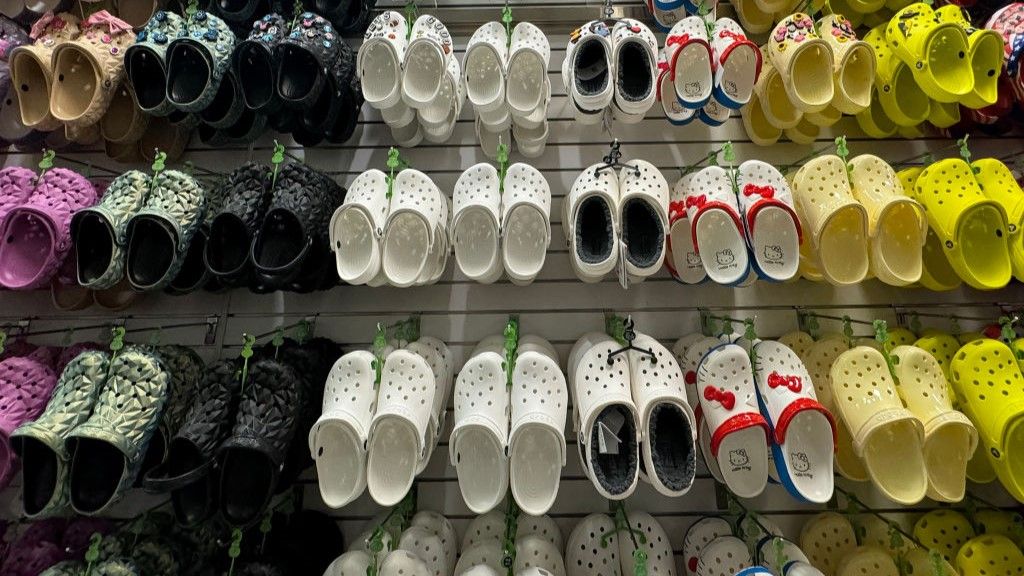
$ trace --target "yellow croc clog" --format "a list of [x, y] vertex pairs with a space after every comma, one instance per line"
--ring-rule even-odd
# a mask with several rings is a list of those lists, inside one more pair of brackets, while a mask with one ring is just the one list
[[[778, 72], [771, 63], [771, 59], [765, 59], [762, 69], [754, 88], [754, 94], [760, 99], [764, 114], [768, 122], [773, 126], [779, 129], [794, 128], [800, 122], [803, 113], [793, 105], [786, 90], [782, 76]], [[768, 48], [764, 45], [762, 52], [767, 53]]]
[[859, 546], [842, 558], [835, 572], [835, 576], [899, 576], [900, 573], [890, 555], [882, 548], [871, 546]]
[[808, 114], [804, 114], [801, 120], [796, 126], [783, 130], [784, 135], [795, 144], [808, 145], [812, 144], [817, 141], [820, 134], [820, 127], [812, 123], [808, 119]]
[[969, 51], [967, 33], [962, 27], [954, 23], [940, 21], [931, 6], [918, 1], [898, 11], [886, 26], [886, 38], [895, 55], [911, 69], [918, 84], [929, 97], [940, 102], [958, 102], [973, 91], [975, 86], [974, 73], [968, 55]]
[[871, 29], [863, 39], [870, 44], [874, 50], [876, 61], [876, 82], [878, 99], [887, 116], [898, 126], [915, 126], [926, 120], [930, 112], [930, 99], [918, 85], [909, 67], [892, 52], [891, 47], [886, 41], [885, 26], [883, 25]]
[[[925, 334], [915, 341], [912, 345], [922, 349], [929, 353], [939, 364], [948, 385], [950, 378], [950, 366], [953, 358], [961, 345], [954, 335], [936, 330], [927, 330]], [[950, 384], [948, 388], [950, 401], [956, 401]]]
[[786, 9], [789, 4], [789, 0], [754, 0], [755, 3], [759, 10], [768, 14], [776, 14]]
[[925, 130], [927, 126], [926, 122], [915, 126], [902, 126], [898, 128], [897, 133], [900, 137], [906, 140], [916, 140], [924, 137], [928, 134]]
[[[801, 357], [811, 377], [819, 402], [835, 415], [836, 409], [832, 391], [831, 368], [835, 361], [841, 354], [849, 349], [844, 338], [838, 334], [831, 337], [823, 337], [809, 348], [806, 355]], [[841, 418], [836, 418], [836, 452], [834, 458], [835, 469], [843, 478], [864, 483], [870, 479], [863, 461], [853, 449], [853, 438], [847, 425]]]
[[1024, 517], [1020, 513], [1003, 510], [984, 509], [976, 512], [974, 516], [974, 520], [980, 534], [996, 534], [1004, 536], [1010, 539], [1019, 547], [1024, 543]]
[[868, 43], [858, 40], [851, 22], [845, 16], [838, 14], [823, 16], [818, 22], [819, 34], [832, 49], [835, 92], [831, 107], [842, 113], [855, 115], [869, 107], [876, 73], [874, 50]]
[[931, 101], [930, 106], [930, 112], [927, 119], [929, 123], [938, 128], [948, 128], [958, 123], [961, 119], [960, 108], [959, 104], [953, 103], [942, 103], [935, 101]]
[[936, 572], [936, 565], [928, 551], [914, 547], [905, 552], [904, 561], [907, 568], [906, 574], [936, 576], [961, 576], [949, 561], [940, 558], [938, 568]]
[[942, 243], [944, 252], [950, 264], [963, 281], [978, 289], [999, 289], [1009, 282], [1012, 271], [1009, 254], [1006, 214], [1001, 204], [985, 196], [975, 178], [970, 165], [958, 158], [947, 158], [927, 166], [916, 180], [913, 195], [925, 207], [929, 226]]
[[835, 125], [842, 117], [843, 112], [831, 105], [820, 112], [810, 112], [805, 114], [804, 117], [810, 123], [821, 128], [826, 128]]
[[1024, 564], [1024, 554], [1010, 539], [1000, 535], [984, 535], [971, 539], [962, 546], [956, 558], [956, 564], [961, 576], [1015, 576], [1021, 574], [1021, 568]]
[[921, 501], [926, 495], [928, 480], [923, 451], [924, 428], [919, 419], [902, 405], [885, 360], [880, 351], [861, 345], [841, 354], [831, 368], [832, 389], [838, 412], [852, 433], [854, 450], [863, 460], [873, 484], [889, 499], [900, 504], [910, 505]]
[[824, 155], [813, 159], [802, 166], [793, 178], [793, 187], [797, 204], [804, 218], [805, 231], [809, 231], [818, 267], [827, 281], [838, 286], [858, 283], [866, 277], [869, 269], [867, 212], [863, 205], [856, 201], [850, 188], [844, 161], [836, 155]]
[[980, 441], [999, 480], [1011, 495], [1019, 501], [1024, 502], [1024, 460], [1016, 450], [1024, 441], [1024, 378], [1011, 349], [999, 340], [980, 339], [963, 346], [954, 358], [951, 365], [952, 383], [960, 409], [968, 416], [978, 429]]
[[853, 526], [845, 516], [832, 512], [824, 512], [812, 517], [802, 528], [799, 539], [800, 548], [813, 566], [825, 574], [834, 574], [842, 558], [854, 550], [857, 546], [856, 534]]
[[1002, 161], [992, 158], [984, 158], [971, 163], [976, 179], [983, 193], [987, 198], [997, 201], [1003, 208], [1007, 216], [1007, 222], [1009, 253], [1014, 277], [1024, 282], [1024, 193], [1010, 169]]
[[997, 86], [1003, 63], [1004, 41], [1001, 33], [995, 30], [976, 28], [965, 18], [963, 8], [954, 4], [949, 4], [935, 10], [936, 15], [940, 21], [953, 23], [966, 31], [969, 50], [968, 55], [974, 78], [974, 87], [972, 91], [960, 99], [960, 103], [969, 108], [977, 109], [992, 105], [996, 102], [998, 93]]
[[815, 343], [814, 339], [809, 333], [801, 331], [795, 331], [784, 334], [778, 338], [778, 342], [790, 348], [803, 360], [811, 346]]
[[821, 39], [815, 29], [814, 22], [807, 14], [799, 12], [788, 16], [780, 21], [773, 30], [768, 40], [768, 54], [778, 72], [783, 77], [785, 86], [793, 105], [804, 112], [815, 112], [823, 110], [830, 104], [834, 96], [833, 73], [833, 57], [829, 45]]
[[872, 91], [872, 98], [870, 106], [868, 108], [856, 115], [856, 120], [862, 131], [868, 136], [877, 139], [883, 139], [888, 138], [896, 134], [898, 127], [886, 113], [879, 98], [878, 86], [876, 85]]
[[773, 12], [763, 12], [754, 0], [733, 0], [732, 4], [736, 12], [737, 18], [743, 29], [750, 34], [762, 34], [768, 32], [774, 24]]
[[894, 358], [898, 358], [894, 368], [898, 383], [897, 390], [905, 405], [924, 424], [924, 454], [928, 477], [928, 497], [939, 502], [959, 502], [964, 498], [966, 483], [966, 466], [978, 443], [978, 433], [973, 423], [959, 411], [953, 409], [949, 396], [949, 386], [938, 361], [927, 351], [917, 347], [904, 345], [895, 347], [891, 353]]
[[974, 528], [968, 518], [959, 512], [952, 510], [934, 510], [920, 517], [913, 527], [913, 536], [924, 546], [941, 554], [944, 559], [950, 562], [955, 561], [958, 551], [967, 541], [976, 536]]
[[968, 331], [970, 332], [965, 332], [958, 335], [957, 338], [961, 345], [962, 346], [977, 340], [988, 338], [983, 332], [977, 331]]
[[740, 109], [741, 117], [746, 134], [754, 144], [761, 146], [769, 146], [776, 143], [783, 135], [782, 130], [772, 125], [766, 115], [761, 99], [754, 93], [748, 102]]
[[[923, 266], [920, 284], [926, 288], [935, 291], [942, 291], [955, 289], [961, 285], [962, 281], [951, 266], [944, 252], [941, 240], [939, 240], [934, 230], [929, 228], [922, 254]], [[923, 171], [923, 167], [914, 167], [904, 169], [897, 173], [905, 192], [916, 197], [915, 191], [917, 178]]]
[[927, 223], [922, 206], [914, 199], [905, 194], [900, 181], [892, 167], [879, 157], [872, 155], [862, 155], [851, 159], [849, 176], [854, 197], [865, 206], [868, 216], [872, 271], [878, 279], [887, 284], [898, 286], [905, 286], [918, 281], [922, 273], [922, 250], [927, 232]]
[[886, 343], [888, 351], [898, 346], [908, 346], [913, 344], [917, 339], [917, 335], [909, 329], [902, 327], [895, 327], [888, 331], [889, 340]]

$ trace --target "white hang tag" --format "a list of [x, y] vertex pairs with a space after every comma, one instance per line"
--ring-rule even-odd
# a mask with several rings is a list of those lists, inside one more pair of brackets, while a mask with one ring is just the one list
[[620, 286], [624, 289], [628, 289], [629, 285], [629, 277], [626, 268], [626, 259], [627, 247], [624, 241], [620, 239], [618, 242], [618, 258], [617, 275]]

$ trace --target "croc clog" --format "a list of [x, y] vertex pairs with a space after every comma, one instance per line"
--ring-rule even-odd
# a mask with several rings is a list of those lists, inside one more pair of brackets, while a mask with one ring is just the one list
[[129, 219], [142, 208], [150, 183], [150, 176], [134, 169], [117, 177], [105, 191], [101, 201], [97, 205], [77, 211], [72, 217], [71, 230], [75, 251], [77, 281], [82, 286], [98, 290], [110, 288], [123, 279], [127, 244], [126, 230]]
[[690, 180], [693, 176], [688, 174], [681, 177], [674, 185], [670, 193], [669, 214], [669, 228], [666, 240], [666, 256], [665, 265], [674, 279], [686, 284], [697, 284], [706, 280], [707, 274], [700, 257], [693, 242], [693, 237], [690, 224], [685, 205], [685, 199]]
[[460, 490], [467, 507], [476, 514], [483, 514], [498, 506], [508, 490], [509, 474], [507, 451], [510, 420], [510, 394], [499, 394], [487, 402], [478, 402], [485, 388], [505, 386], [505, 373], [502, 367], [504, 360], [500, 349], [482, 351], [477, 350], [460, 371], [454, 386], [454, 425], [449, 443], [450, 457], [457, 472]]
[[185, 21], [175, 13], [161, 10], [157, 12], [137, 35], [136, 43], [126, 49], [124, 62], [127, 82], [132, 86], [132, 93], [138, 106], [148, 114], [156, 116], [165, 116], [172, 112], [173, 108], [167, 97], [167, 67], [166, 60], [169, 43], [184, 29]]
[[876, 71], [876, 64], [874, 52], [870, 44], [858, 39], [850, 21], [839, 13], [822, 17], [816, 24], [823, 40], [830, 45], [833, 57], [833, 82], [836, 90], [830, 106], [842, 113], [854, 115], [859, 114], [870, 106]]
[[1007, 214], [1008, 246], [1014, 277], [1019, 280], [1024, 278], [1024, 221], [1024, 193], [1008, 166], [999, 160], [992, 158], [978, 159], [970, 164], [983, 194], [988, 198], [997, 201], [1003, 208]]
[[910, 68], [918, 85], [932, 99], [942, 102], [957, 102], [972, 92], [975, 87], [974, 73], [969, 55], [968, 37], [964, 28], [957, 23], [941, 20], [928, 4], [918, 2], [899, 10], [886, 26], [886, 40], [892, 48], [892, 53]]
[[326, 19], [311, 12], [304, 12], [294, 23], [289, 34], [274, 47], [277, 67], [276, 74], [276, 92], [288, 107], [303, 109], [312, 107], [327, 86], [331, 67], [341, 56], [341, 45], [345, 43], [338, 37], [332, 24]]
[[659, 168], [644, 160], [632, 160], [625, 163], [637, 169], [624, 168], [620, 171], [619, 178], [620, 197], [618, 202], [621, 243], [625, 245], [623, 266], [630, 277], [641, 280], [655, 274], [660, 268], [664, 259], [666, 230], [668, 225], [669, 187]]
[[5, 487], [11, 479], [16, 468], [15, 461], [16, 448], [12, 447], [11, 436], [19, 426], [37, 419], [47, 406], [46, 402], [50, 397], [57, 382], [57, 374], [54, 369], [54, 350], [47, 347], [40, 347], [23, 356], [13, 356], [0, 361], [0, 441], [0, 486]]
[[235, 35], [223, 20], [207, 12], [201, 10], [183, 19], [177, 37], [171, 39], [166, 49], [166, 98], [173, 108], [182, 112], [199, 112], [205, 109], [214, 99], [231, 61], [231, 56], [235, 41]]
[[824, 512], [813, 517], [804, 524], [799, 537], [800, 548], [807, 556], [811, 565], [825, 574], [834, 574], [842, 558], [854, 550], [857, 546], [857, 538], [855, 530], [851, 523], [845, 516], [832, 512]]
[[949, 263], [963, 281], [978, 289], [996, 289], [1006, 285], [1010, 279], [1012, 271], [1008, 248], [1008, 234], [1007, 215], [1001, 204], [986, 197], [979, 186], [969, 165], [961, 159], [947, 158], [926, 166], [916, 180], [913, 195], [925, 208], [929, 226], [935, 233], [942, 246]]
[[738, 109], [749, 101], [762, 66], [762, 55], [758, 46], [748, 39], [742, 27], [732, 19], [722, 17], [715, 20], [710, 42], [713, 57], [714, 83], [713, 95], [717, 102], [730, 109]]
[[711, 46], [705, 21], [698, 16], [690, 16], [677, 22], [669, 32], [665, 42], [665, 53], [669, 78], [677, 103], [684, 108], [695, 110], [704, 106], [711, 98], [714, 82]]
[[760, 98], [755, 93], [747, 104], [740, 110], [745, 132], [752, 142], [760, 146], [769, 146], [777, 142], [782, 136], [783, 132], [772, 124], [766, 115], [764, 105]]
[[921, 88], [913, 75], [911, 67], [896, 56], [886, 38], [885, 25], [880, 25], [870, 30], [863, 39], [871, 45], [874, 50], [876, 61], [876, 76], [877, 98], [884, 113], [895, 125], [904, 127], [915, 126], [926, 120], [930, 113], [930, 97]]
[[357, 68], [365, 99], [371, 106], [382, 110], [389, 109], [401, 104], [402, 86], [402, 68], [408, 43], [406, 36], [407, 24], [405, 17], [398, 11], [387, 10], [383, 12], [374, 19], [367, 30], [357, 55]]
[[784, 282], [793, 278], [798, 272], [799, 260], [799, 248], [802, 238], [801, 226], [794, 207], [793, 193], [782, 174], [770, 164], [755, 160], [748, 160], [739, 165], [734, 176], [738, 192], [737, 197], [742, 211], [745, 234], [752, 257], [751, 262], [759, 277], [776, 282]]
[[[803, 116], [803, 111], [794, 106], [787, 91], [784, 78], [775, 67], [769, 57], [765, 62], [754, 88], [754, 96], [760, 100], [768, 124], [775, 128], [780, 129], [792, 128], [799, 124]], [[766, 52], [767, 47], [761, 49]]]
[[899, 576], [900, 572], [891, 556], [882, 548], [875, 546], [859, 546], [843, 557], [836, 567], [835, 576], [853, 576], [870, 573], [874, 576]]
[[709, 278], [719, 284], [736, 285], [747, 277], [750, 259], [739, 209], [739, 201], [733, 190], [731, 176], [723, 167], [709, 166], [699, 171], [689, 179], [685, 199], [687, 217], [690, 223], [693, 242]]
[[[539, 170], [527, 164], [515, 163], [507, 168], [501, 198], [501, 261], [503, 269], [514, 284], [523, 285], [531, 283], [543, 268], [551, 237], [550, 215], [552, 200], [550, 187], [547, 180]], [[658, 195], [663, 179], [659, 182], [656, 178], [652, 185], [654, 202], [652, 209], [658, 218], [656, 223], [664, 229], [665, 210], [662, 205], [667, 205], [667, 190], [664, 200]], [[636, 240], [633, 247], [627, 250], [627, 266], [636, 253], [643, 254], [644, 245], [640, 240]], [[660, 265], [663, 254], [659, 252], [657, 264]], [[630, 183], [630, 189], [635, 191], [639, 187]], [[663, 244], [664, 232], [661, 236]], [[656, 174], [661, 175], [652, 167]], [[624, 237], [626, 232], [624, 223]]]
[[768, 44], [769, 53], [774, 67], [782, 77], [787, 92], [793, 105], [803, 112], [818, 112], [828, 107], [835, 97], [833, 78], [833, 56], [830, 45], [820, 38], [811, 17], [806, 14], [798, 12], [783, 18], [771, 33]]
[[572, 258], [573, 267], [579, 277], [585, 282], [597, 282], [614, 269], [618, 262], [618, 248], [619, 184], [617, 175], [611, 170], [597, 170], [602, 164], [596, 164], [585, 169], [575, 180], [568, 197], [563, 203], [563, 228]]
[[974, 83], [973, 90], [958, 101], [967, 108], [978, 109], [995, 104], [998, 98], [998, 89], [999, 79], [1002, 69], [1004, 46], [1002, 34], [995, 30], [975, 27], [965, 18], [963, 7], [951, 4], [935, 9], [935, 17], [942, 22], [950, 22], [963, 29], [967, 35], [969, 61], [973, 71]]
[[706, 517], [695, 522], [688, 528], [684, 537], [683, 552], [684, 569], [687, 576], [694, 576], [697, 572], [701, 553], [705, 547], [718, 538], [732, 535], [732, 526], [724, 519], [717, 517]]
[[245, 285], [249, 280], [251, 265], [249, 258], [249, 248], [268, 207], [271, 171], [268, 166], [250, 161], [232, 171], [220, 186], [224, 199], [223, 205], [212, 217], [208, 237], [203, 254], [206, 267], [222, 286], [229, 287]]
[[918, 519], [913, 528], [913, 536], [930, 550], [938, 552], [946, 561], [951, 562], [955, 561], [958, 552], [967, 541], [976, 536], [974, 528], [969, 519], [962, 514], [954, 510], [933, 510]]
[[621, 540], [630, 541], [628, 535], [620, 535], [612, 519], [606, 514], [591, 514], [578, 522], [566, 542], [565, 557], [566, 572], [568, 576], [586, 576], [593, 573], [594, 567], [601, 566], [604, 574], [611, 576], [621, 576], [620, 553]]
[[[951, 290], [961, 285], [962, 281], [950, 264], [935, 230], [929, 227], [922, 253], [922, 273], [920, 281], [921, 285], [931, 290], [938, 291]], [[904, 191], [913, 197], [916, 197], [916, 181], [923, 169], [918, 167], [904, 169], [897, 173], [903, 185]]]
[[956, 557], [957, 570], [964, 576], [982, 576], [990, 574], [1009, 575], [1019, 572], [1019, 568], [1024, 565], [1024, 553], [1008, 538], [998, 535], [983, 535], [967, 541], [961, 548]]
[[440, 94], [449, 60], [454, 58], [452, 39], [445, 25], [433, 15], [420, 15], [413, 24], [411, 34], [404, 56], [401, 92], [402, 101], [412, 108], [419, 110], [431, 104]]
[[50, 96], [54, 78], [53, 55], [57, 47], [78, 37], [80, 30], [78, 17], [71, 14], [47, 12], [34, 22], [30, 34], [35, 43], [15, 47], [9, 54], [10, 71], [14, 86], [20, 87], [18, 101], [23, 125], [43, 131], [49, 131], [59, 128], [60, 122], [50, 114]]

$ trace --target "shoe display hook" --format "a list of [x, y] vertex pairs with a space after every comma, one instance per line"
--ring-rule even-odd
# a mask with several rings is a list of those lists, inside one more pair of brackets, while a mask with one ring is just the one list
[[639, 177], [640, 171], [638, 167], [634, 165], [620, 163], [622, 155], [620, 148], [620, 141], [616, 138], [611, 142], [609, 153], [603, 159], [603, 164], [595, 168], [595, 176], [599, 176], [602, 171], [611, 168], [624, 168], [632, 170]]
[[657, 358], [653, 350], [638, 347], [633, 344], [636, 337], [636, 333], [634, 329], [634, 322], [630, 315], [624, 319], [616, 316], [610, 316], [607, 321], [609, 334], [613, 336], [617, 341], [625, 345], [621, 348], [609, 353], [607, 359], [607, 363], [609, 366], [613, 365], [614, 359], [617, 355], [630, 351], [635, 351], [649, 358], [652, 364], [657, 364]]

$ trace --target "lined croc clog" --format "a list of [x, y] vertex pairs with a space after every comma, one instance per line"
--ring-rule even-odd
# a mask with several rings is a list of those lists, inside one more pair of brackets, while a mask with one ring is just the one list
[[974, 83], [973, 90], [958, 101], [967, 108], [978, 109], [997, 103], [998, 91], [999, 78], [1002, 68], [1004, 45], [1002, 34], [996, 30], [975, 27], [965, 18], [963, 10], [960, 6], [950, 4], [935, 9], [935, 17], [942, 22], [950, 22], [963, 29], [967, 35], [969, 61], [973, 71]]
[[619, 245], [618, 229], [619, 205], [619, 184], [617, 176], [613, 170], [597, 170], [604, 164], [596, 164], [585, 169], [575, 180], [568, 197], [563, 203], [563, 227], [571, 254], [574, 269], [583, 282], [597, 282], [613, 270], [618, 263]]
[[0, 247], [0, 285], [12, 290], [27, 290], [47, 286], [60, 267], [71, 248], [71, 219], [74, 212], [94, 205], [99, 198], [93, 184], [76, 172], [61, 168], [52, 168], [36, 179], [31, 192], [23, 203], [11, 209], [3, 219], [2, 233], [5, 241]]
[[911, 504], [921, 501], [925, 496], [928, 484], [926, 463], [923, 454], [923, 426], [920, 420], [902, 406], [882, 353], [866, 346], [858, 346], [840, 355], [831, 368], [833, 395], [838, 410], [853, 435], [853, 446], [856, 454], [862, 457], [872, 482], [888, 498], [898, 503]]
[[762, 66], [762, 55], [758, 46], [748, 39], [739, 24], [728, 18], [719, 18], [715, 21], [710, 43], [713, 57], [714, 81], [713, 93], [716, 101], [726, 108], [739, 109], [749, 101]]
[[864, 154], [850, 160], [849, 178], [854, 196], [867, 210], [871, 253], [871, 270], [878, 279], [889, 285], [904, 286], [918, 281], [922, 273], [922, 248], [925, 242], [928, 226], [923, 207], [916, 200], [907, 196], [898, 177], [890, 165], [877, 156]]
[[402, 100], [411, 108], [418, 109], [428, 106], [440, 93], [448, 60], [454, 57], [452, 39], [445, 25], [433, 15], [421, 15], [413, 25], [411, 36], [404, 55], [401, 89]]
[[857, 546], [857, 536], [853, 525], [845, 516], [832, 512], [824, 512], [813, 517], [804, 524], [799, 537], [800, 548], [807, 556], [811, 565], [825, 574], [834, 574], [842, 558], [854, 550]]
[[839, 13], [823, 16], [817, 23], [819, 33], [826, 43], [830, 45], [833, 56], [833, 66], [835, 94], [830, 106], [843, 113], [855, 115], [870, 107], [876, 65], [874, 51], [868, 42], [858, 40], [851, 22]]
[[941, 102], [957, 102], [974, 91], [975, 85], [974, 73], [969, 54], [968, 37], [964, 28], [956, 23], [941, 20], [928, 4], [918, 2], [899, 10], [886, 26], [886, 38], [895, 56], [904, 62], [911, 70], [918, 85], [929, 97]]
[[768, 444], [769, 425], [758, 411], [753, 371], [747, 351], [735, 344], [725, 344], [711, 350], [701, 362], [696, 376], [702, 414], [706, 418], [711, 437], [711, 455], [717, 460], [726, 484], [733, 493], [744, 498], [754, 497], [764, 491], [768, 478]]
[[877, 98], [884, 113], [895, 124], [902, 127], [915, 126], [926, 120], [929, 116], [931, 99], [921, 88], [913, 74], [910, 65], [901, 60], [893, 51], [892, 47], [887, 41], [885, 24], [871, 29], [863, 39], [873, 47], [876, 60], [876, 74]]
[[308, 434], [309, 449], [316, 463], [320, 492], [325, 504], [332, 508], [340, 508], [362, 494], [366, 486], [366, 442], [371, 421], [376, 411], [377, 393], [374, 387], [375, 372], [372, 366], [375, 360], [371, 353], [364, 351], [354, 351], [339, 358], [332, 368], [326, 384], [322, 413]]
[[998, 535], [983, 535], [970, 540], [964, 544], [958, 553], [956, 559], [957, 569], [965, 576], [972, 576], [986, 574], [1012, 574], [1024, 565], [1024, 553], [1008, 538]]
[[938, 552], [945, 560], [950, 562], [955, 561], [958, 552], [966, 542], [976, 536], [974, 527], [966, 516], [954, 510], [932, 510], [918, 519], [913, 528], [913, 534], [916, 539], [930, 549]]
[[763, 341], [752, 346], [759, 359], [754, 374], [760, 409], [772, 428], [773, 440], [771, 447], [778, 475], [782, 483], [791, 494], [803, 500], [818, 503], [827, 502], [833, 496], [833, 453], [835, 449], [835, 424], [831, 413], [817, 400], [811, 377], [795, 352], [779, 342]]
[[825, 279], [836, 285], [845, 285], [858, 283], [866, 277], [869, 269], [868, 242], [868, 222], [867, 211], [854, 197], [848, 180], [845, 162], [837, 156], [823, 155], [809, 161], [800, 168], [793, 179], [793, 188], [797, 204], [804, 216], [819, 267]]
[[700, 255], [702, 263], [709, 278], [719, 284], [734, 285], [746, 278], [749, 268], [749, 257], [737, 198], [733, 190], [732, 178], [723, 167], [709, 166], [694, 174], [689, 180], [685, 201], [687, 216], [690, 223], [694, 246]]
[[505, 105], [505, 91], [506, 75], [509, 47], [509, 39], [503, 23], [491, 21], [481, 25], [472, 35], [467, 46], [462, 65], [468, 98], [475, 110], [484, 112], [496, 110]]
[[561, 70], [564, 85], [575, 107], [584, 113], [603, 110], [613, 102], [615, 90], [614, 83], [614, 69], [612, 57], [613, 48], [610, 27], [599, 19], [587, 23], [571, 32]]
[[753, 565], [753, 560], [746, 544], [738, 538], [730, 535], [717, 538], [709, 543], [701, 550], [695, 574], [697, 576], [732, 576]]
[[707, 278], [707, 273], [694, 244], [691, 228], [685, 205], [686, 192], [692, 175], [688, 174], [681, 177], [673, 186], [670, 192], [669, 215], [669, 229], [666, 241], [666, 248], [665, 265], [674, 279], [686, 284], [699, 284]]
[[643, 160], [632, 160], [626, 163], [637, 169], [625, 168], [619, 172], [619, 221], [621, 229], [621, 242], [625, 244], [624, 265], [627, 273], [632, 277], [641, 279], [651, 276], [659, 270], [664, 259], [666, 230], [668, 226], [669, 186], [661, 172], [652, 164]]
[[127, 238], [126, 229], [128, 221], [142, 206], [150, 184], [150, 176], [139, 171], [131, 170], [115, 178], [97, 205], [77, 211], [71, 218], [71, 232], [75, 249], [76, 273], [78, 283], [82, 286], [97, 290], [111, 288], [123, 279], [124, 274]]
[[804, 112], [815, 112], [823, 110], [833, 101], [835, 93], [833, 79], [833, 56], [830, 45], [820, 38], [814, 26], [814, 21], [806, 14], [797, 12], [782, 19], [772, 32], [768, 43], [769, 55], [775, 68], [783, 78], [786, 90], [794, 106]]
[[621, 576], [620, 555], [620, 539], [629, 540], [628, 535], [620, 536], [613, 520], [606, 514], [591, 514], [578, 522], [566, 542], [565, 555], [566, 575], [571, 576], [587, 576], [593, 574], [594, 567], [601, 566], [602, 575]]
[[622, 354], [611, 357], [612, 365], [608, 364], [609, 354], [620, 348], [617, 342], [606, 336], [593, 342], [588, 349], [582, 350], [572, 384], [575, 428], [578, 432], [577, 443], [585, 472], [603, 498], [622, 500], [632, 494], [638, 484], [640, 464], [639, 443], [640, 432], [638, 428], [640, 421], [630, 388], [628, 358]]
[[958, 351], [951, 364], [952, 385], [956, 394], [959, 409], [973, 422], [978, 429], [980, 440], [1001, 483], [1019, 502], [1024, 498], [1024, 475], [1015, 459], [1008, 453], [1021, 429], [1019, 425], [1022, 412], [1019, 392], [1019, 387], [1024, 380], [1011, 349], [998, 340], [980, 339], [965, 345]]
[[[496, 168], [490, 163], [481, 163], [473, 166], [461, 174], [455, 185], [453, 196], [453, 215], [450, 242], [454, 247], [456, 261], [462, 273], [472, 280], [484, 283], [490, 283], [498, 279], [502, 273], [500, 224], [501, 198], [499, 176]], [[354, 182], [345, 201], [353, 194], [355, 187]]]
[[[387, 177], [383, 172], [373, 169], [360, 174], [350, 185], [343, 204], [335, 210], [330, 223], [330, 245], [335, 254], [336, 266], [339, 278], [344, 282], [357, 285], [367, 283], [381, 272], [381, 238], [389, 210], [389, 200], [387, 196]], [[456, 203], [459, 197], [456, 193]]]
[[963, 281], [978, 289], [995, 289], [1006, 285], [1010, 280], [1012, 268], [1009, 256], [1007, 216], [1001, 204], [986, 197], [979, 186], [969, 165], [961, 159], [947, 158], [926, 166], [916, 180], [914, 195], [925, 208], [929, 226], [943, 246], [943, 251], [949, 263]]
[[725, 519], [717, 517], [705, 517], [694, 523], [688, 528], [684, 537], [683, 552], [684, 568], [687, 576], [695, 576], [699, 565], [699, 559], [702, 551], [713, 541], [721, 537], [733, 535], [732, 527]]
[[794, 208], [793, 194], [782, 174], [769, 164], [755, 160], [749, 160], [740, 164], [735, 175], [739, 203], [742, 211], [746, 238], [753, 257], [751, 262], [760, 277], [777, 282], [786, 282], [797, 274], [799, 263], [799, 248], [802, 236], [800, 223]]
[[665, 42], [665, 52], [670, 78], [677, 102], [684, 108], [696, 110], [704, 106], [711, 98], [714, 82], [712, 56], [712, 52], [704, 19], [698, 16], [690, 16], [677, 22], [669, 32]]
[[215, 97], [230, 63], [235, 40], [234, 34], [222, 19], [200, 10], [183, 21], [177, 37], [172, 39], [166, 49], [166, 98], [174, 109], [183, 112], [198, 112], [204, 110]]
[[[754, 88], [754, 96], [760, 100], [766, 119], [771, 126], [780, 130], [794, 127], [802, 120], [803, 112], [794, 106], [785, 87], [785, 81], [783, 77], [774, 66], [770, 58], [765, 61], [762, 71]], [[766, 45], [762, 50], [768, 50]]]
[[673, 355], [659, 341], [639, 332], [635, 341], [638, 347], [654, 352], [655, 358], [633, 352], [628, 353], [632, 395], [640, 417], [642, 470], [641, 478], [653, 485], [658, 492], [667, 496], [680, 496], [688, 492], [694, 481], [696, 470], [696, 432], [695, 417], [687, 399], [683, 374]]
[[538, 351], [528, 350], [522, 339], [513, 375], [511, 398], [511, 424], [507, 452], [511, 471], [509, 481], [512, 494], [520, 508], [528, 514], [537, 516], [546, 513], [553, 504], [558, 492], [561, 470], [567, 459], [564, 432], [568, 409], [568, 393], [564, 376], [558, 365], [557, 355], [541, 342], [542, 349]]
[[365, 100], [371, 106], [383, 111], [401, 104], [403, 67], [408, 41], [406, 36], [407, 24], [405, 17], [398, 11], [387, 10], [376, 16], [367, 29], [357, 55], [357, 68]]
[[430, 254], [435, 254], [443, 242], [438, 233], [443, 227], [442, 216], [446, 203], [440, 191], [430, 178], [418, 170], [406, 169], [397, 174], [393, 185], [394, 191], [382, 237], [382, 269], [385, 276], [392, 285], [400, 287], [412, 286], [422, 277], [431, 273], [432, 269], [427, 266]]
[[550, 214], [552, 198], [549, 184], [541, 172], [528, 164], [516, 163], [508, 167], [501, 196], [501, 261], [503, 269], [512, 281], [518, 285], [530, 284], [543, 268], [551, 238]]
[[983, 194], [988, 198], [1000, 202], [1007, 215], [1007, 229], [1009, 233], [1008, 245], [1014, 277], [1018, 279], [1024, 278], [1024, 208], [1024, 193], [1008, 166], [999, 160], [992, 158], [978, 159], [970, 164]]
[[150, 185], [150, 190], [142, 207], [128, 220], [126, 233], [128, 238], [126, 265], [126, 277], [135, 289], [141, 291], [161, 289], [167, 286], [176, 276], [182, 265], [190, 243], [205, 215], [206, 204], [204, 191], [198, 181], [189, 175], [178, 171], [168, 170], [160, 173]]

